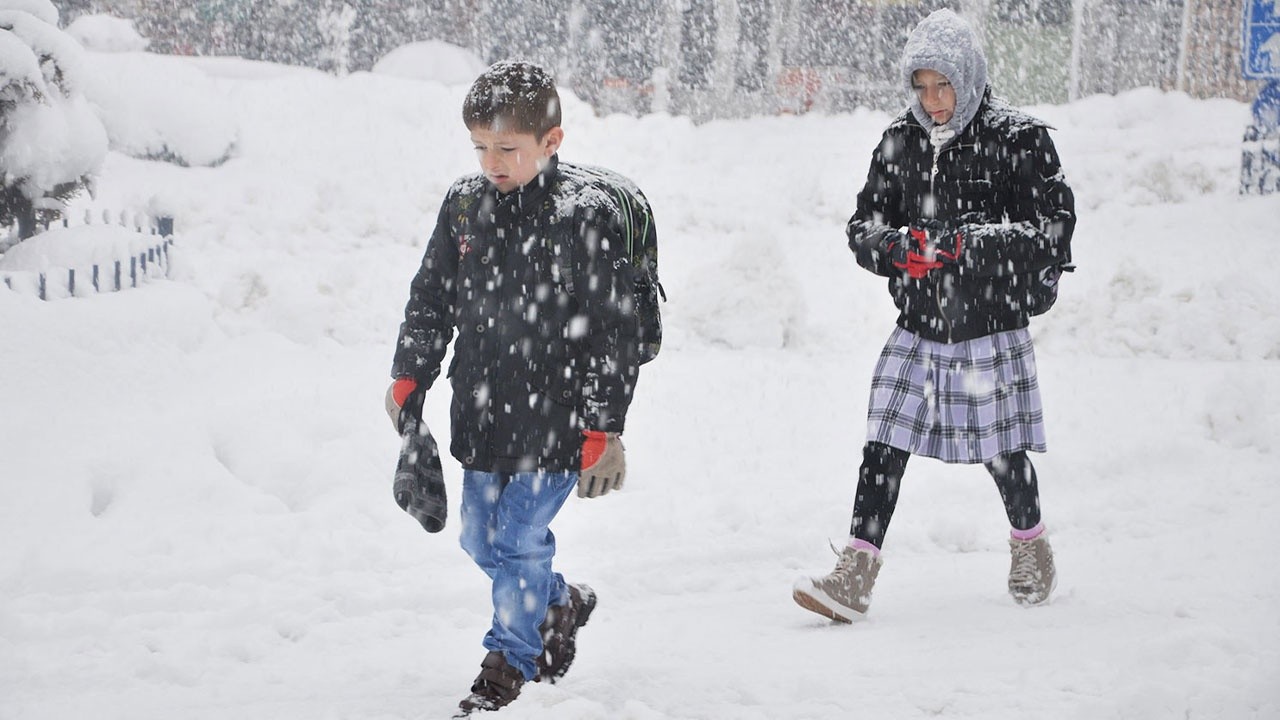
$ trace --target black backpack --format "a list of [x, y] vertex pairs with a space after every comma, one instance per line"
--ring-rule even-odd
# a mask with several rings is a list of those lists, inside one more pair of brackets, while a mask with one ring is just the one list
[[1030, 316], [1037, 316], [1046, 313], [1056, 302], [1058, 294], [1059, 282], [1064, 272], [1074, 272], [1075, 266], [1069, 263], [1059, 263], [1040, 270], [1035, 276], [1027, 295], [1027, 308]]
[[[638, 322], [639, 359], [641, 364], [651, 361], [659, 354], [662, 340], [662, 326], [659, 302], [666, 301], [665, 291], [659, 281], [657, 237], [651, 207], [643, 194], [631, 180], [610, 170], [600, 167], [561, 163], [559, 167], [565, 177], [579, 183], [607, 189], [618, 206], [625, 245], [634, 269], [634, 308]], [[563, 271], [562, 276], [571, 280], [571, 274]]]

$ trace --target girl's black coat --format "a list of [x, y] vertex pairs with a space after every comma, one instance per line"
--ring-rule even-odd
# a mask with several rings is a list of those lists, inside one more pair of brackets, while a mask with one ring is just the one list
[[[1045, 124], [1014, 109], [988, 91], [974, 119], [936, 159], [927, 132], [908, 110], [891, 123], [873, 154], [867, 181], [857, 199], [857, 209], [847, 225], [849, 244], [861, 266], [888, 279], [889, 290], [899, 310], [898, 325], [925, 338], [943, 342], [957, 342], [1028, 325], [1031, 302], [1027, 292], [1043, 268], [1070, 262], [1070, 242], [1075, 223], [1074, 196], [1064, 179], [1057, 153]], [[932, 217], [963, 229], [963, 250], [958, 264], [947, 264], [917, 281], [893, 265], [888, 252], [890, 243], [903, 237], [898, 229]]]
[[620, 241], [619, 215], [608, 191], [583, 181], [581, 173], [566, 174], [554, 156], [539, 177], [514, 193], [500, 194], [482, 175], [467, 176], [454, 183], [447, 194], [420, 268], [413, 280], [393, 363], [392, 376], [413, 378], [429, 388], [436, 378], [455, 328], [457, 336], [448, 373], [453, 392], [451, 407], [451, 452], [465, 468], [489, 472], [568, 471], [579, 469], [583, 428], [621, 433], [638, 371], [635, 316], [631, 308], [633, 281], [631, 263]]

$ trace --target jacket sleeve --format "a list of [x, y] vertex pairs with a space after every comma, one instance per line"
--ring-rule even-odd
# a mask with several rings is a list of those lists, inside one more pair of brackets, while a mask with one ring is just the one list
[[457, 287], [456, 282], [459, 261], [457, 245], [452, 231], [450, 210], [454, 193], [451, 189], [442, 204], [434, 231], [429, 241], [421, 264], [411, 283], [409, 296], [395, 351], [391, 373], [393, 377], [412, 377], [422, 386], [429, 387], [439, 375], [441, 364], [454, 330]]
[[619, 215], [592, 208], [583, 208], [576, 223], [578, 248], [572, 257], [579, 316], [574, 321], [584, 328], [588, 359], [584, 374], [581, 413], [585, 429], [621, 433], [639, 371], [636, 312], [634, 306], [634, 270], [622, 238]]
[[1064, 177], [1057, 152], [1046, 128], [1038, 125], [1017, 135], [1016, 149], [1012, 155], [1011, 203], [1006, 223], [965, 224], [966, 242], [962, 266], [964, 272], [980, 277], [1032, 273], [1052, 265], [1071, 262], [1070, 243], [1076, 221], [1073, 194]]
[[894, 138], [887, 132], [873, 153], [866, 183], [857, 196], [857, 209], [846, 225], [849, 246], [860, 266], [880, 276], [890, 277], [901, 273], [892, 264], [888, 250], [891, 243], [899, 239], [898, 228], [906, 223], [901, 211], [902, 195], [900, 183], [896, 182], [896, 172], [887, 158], [893, 153]]

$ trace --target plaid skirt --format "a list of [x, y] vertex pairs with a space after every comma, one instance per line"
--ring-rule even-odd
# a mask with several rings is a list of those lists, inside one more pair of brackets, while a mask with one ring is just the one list
[[951, 463], [982, 463], [1000, 455], [1021, 450], [1043, 452], [1046, 448], [1042, 406], [1031, 337], [1026, 328], [998, 333], [950, 345], [925, 339], [897, 326], [882, 351], [872, 381], [868, 414], [868, 440]]

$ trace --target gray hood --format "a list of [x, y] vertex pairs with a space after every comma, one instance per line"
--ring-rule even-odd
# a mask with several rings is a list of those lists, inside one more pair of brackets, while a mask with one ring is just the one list
[[949, 79], [957, 95], [956, 111], [946, 126], [959, 135], [975, 116], [988, 84], [986, 56], [970, 24], [950, 9], [941, 9], [932, 13], [918, 24], [911, 33], [904, 48], [900, 66], [903, 80], [910, 97], [909, 106], [915, 118], [926, 130], [931, 131], [935, 124], [912, 89], [912, 75], [916, 70], [927, 69], [938, 72]]

